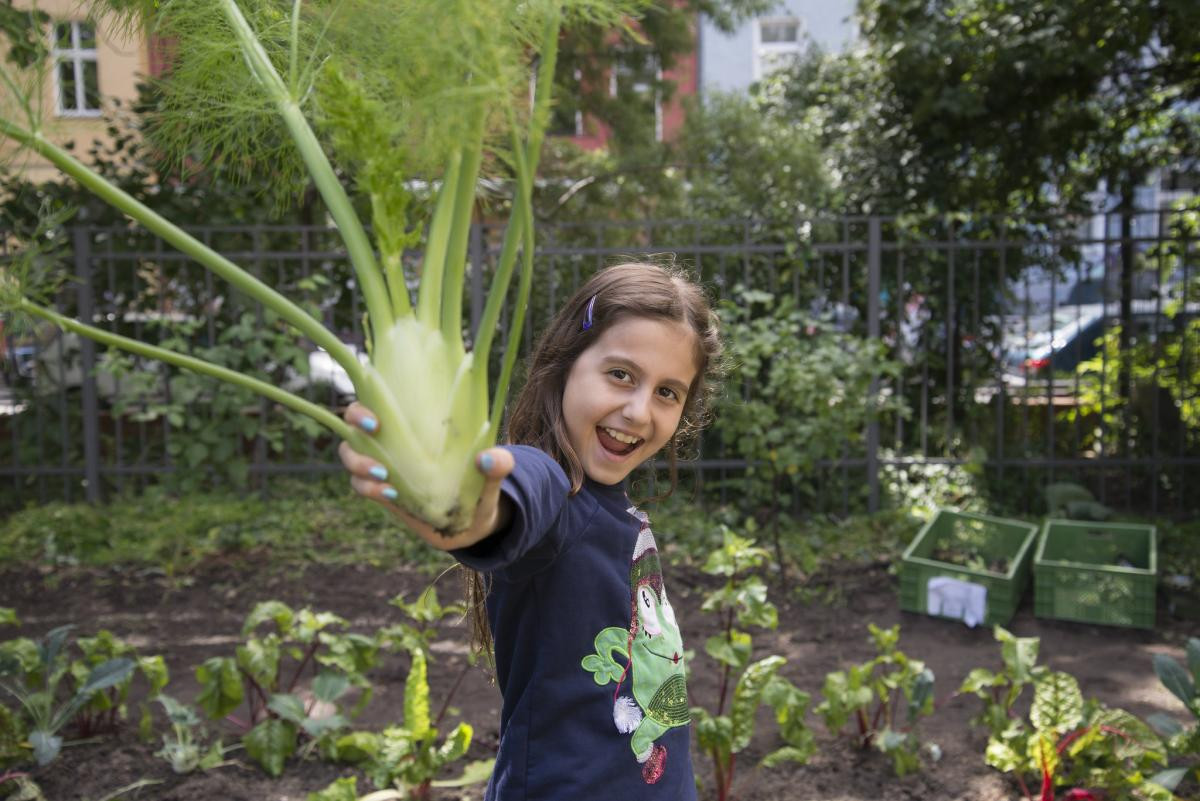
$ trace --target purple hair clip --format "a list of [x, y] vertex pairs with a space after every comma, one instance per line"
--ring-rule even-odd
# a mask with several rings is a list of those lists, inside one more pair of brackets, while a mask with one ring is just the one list
[[597, 296], [593, 295], [588, 302], [585, 311], [581, 330], [586, 331], [592, 327], [594, 322], [593, 317], [593, 311]]

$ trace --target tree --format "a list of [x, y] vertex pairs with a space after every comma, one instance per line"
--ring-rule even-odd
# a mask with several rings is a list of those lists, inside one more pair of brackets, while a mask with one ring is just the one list
[[[766, 91], [792, 119], [813, 119], [828, 141], [840, 132], [855, 139], [866, 133], [883, 136], [882, 148], [855, 148], [840, 165], [858, 191], [856, 199], [891, 212], [969, 210], [988, 212], [1078, 210], [1101, 180], [1118, 193], [1130, 191], [1150, 170], [1200, 153], [1200, 65], [1193, 56], [1200, 47], [1200, 5], [1180, 0], [865, 0], [858, 11], [865, 46], [841, 57], [808, 56]], [[868, 177], [881, 171], [888, 181], [871, 183]], [[833, 112], [819, 108], [832, 102]]]
[[776, 4], [775, 0], [674, 0], [652, 4], [639, 19], [619, 29], [597, 25], [580, 26], [569, 32], [562, 43], [556, 75], [558, 103], [557, 130], [573, 133], [575, 112], [610, 128], [610, 147], [616, 150], [654, 150], [655, 102], [666, 104], [674, 95], [676, 85], [666, 74], [676, 66], [681, 57], [694, 51], [697, 17], [703, 13], [723, 31], [732, 31], [745, 19], [767, 12]]

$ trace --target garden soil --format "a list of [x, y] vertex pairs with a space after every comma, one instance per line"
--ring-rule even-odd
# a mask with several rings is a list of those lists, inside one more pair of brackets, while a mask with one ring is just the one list
[[[994, 801], [1019, 798], [1019, 788], [982, 762], [987, 735], [968, 724], [980, 702], [953, 693], [972, 667], [1000, 668], [999, 648], [990, 630], [898, 611], [896, 580], [882, 564], [845, 574], [837, 583], [838, 597], [830, 603], [781, 602], [784, 593], [771, 588], [780, 612], [778, 630], [754, 635], [755, 657], [778, 653], [788, 658], [783, 673], [818, 702], [825, 674], [873, 657], [866, 624], [901, 625], [900, 650], [927, 663], [936, 674], [937, 710], [921, 724], [922, 737], [941, 748], [940, 760], [925, 759], [921, 772], [897, 779], [885, 755], [855, 749], [849, 740], [826, 732], [814, 714], [808, 720], [817, 733], [819, 752], [808, 764], [762, 769], [756, 763], [775, 746], [772, 722], [764, 711], [752, 747], [738, 757], [733, 798], [758, 801], [899, 801], [907, 799]], [[318, 566], [280, 568], [261, 559], [210, 564], [181, 578], [149, 573], [69, 569], [0, 572], [0, 606], [15, 607], [21, 621], [19, 635], [39, 637], [53, 627], [72, 622], [85, 635], [104, 627], [135, 645], [142, 654], [163, 654], [171, 672], [170, 694], [185, 701], [196, 698], [193, 668], [209, 657], [234, 653], [243, 620], [256, 602], [270, 599], [337, 613], [365, 632], [403, 619], [388, 600], [403, 592], [411, 599], [433, 579], [416, 570]], [[353, 770], [314, 760], [290, 760], [281, 779], [270, 779], [235, 751], [232, 764], [201, 773], [179, 776], [153, 754], [159, 744], [141, 742], [131, 723], [113, 738], [68, 746], [58, 760], [32, 774], [50, 801], [101, 801], [139, 781], [153, 782], [115, 797], [161, 801], [297, 801]], [[1174, 619], [1161, 608], [1157, 630], [1142, 631], [1036, 619], [1029, 598], [1009, 626], [1017, 635], [1041, 637], [1041, 663], [1077, 676], [1085, 694], [1143, 716], [1162, 711], [1182, 718], [1182, 707], [1158, 682], [1150, 664], [1154, 653], [1167, 653], [1182, 661], [1185, 638], [1200, 635], [1200, 621]], [[713, 579], [688, 567], [671, 569], [668, 582], [687, 644], [699, 653], [689, 679], [693, 703], [715, 706], [718, 675], [702, 652], [705, 639], [716, 632], [715, 620], [698, 608]], [[451, 703], [452, 715], [474, 724], [476, 734], [469, 758], [491, 757], [498, 742], [499, 694], [480, 667], [471, 667]], [[389, 655], [371, 674], [376, 694], [355, 725], [377, 728], [400, 721], [407, 659]], [[466, 666], [465, 626], [446, 625], [434, 644], [430, 673], [435, 709]], [[703, 754], [692, 755], [703, 783], [701, 798], [714, 798], [711, 767]], [[436, 801], [482, 798], [482, 787], [434, 790]], [[447, 575], [437, 583], [443, 600], [457, 595], [458, 581]], [[360, 779], [360, 795], [373, 788]]]

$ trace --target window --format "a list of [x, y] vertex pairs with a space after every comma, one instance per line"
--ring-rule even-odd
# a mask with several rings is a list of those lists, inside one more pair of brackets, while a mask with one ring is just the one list
[[571, 92], [560, 91], [559, 96], [555, 98], [556, 102], [552, 105], [548, 133], [552, 135], [567, 136], [580, 136], [584, 135], [583, 115], [579, 102], [578, 93], [582, 80], [581, 70], [575, 69], [573, 75], [575, 91]]
[[54, 61], [54, 75], [58, 114], [62, 116], [79, 117], [91, 117], [100, 115], [100, 91], [99, 87], [95, 28], [90, 22], [78, 21], [62, 21], [54, 24], [52, 52]]
[[646, 50], [629, 49], [621, 52], [618, 56], [610, 75], [610, 97], [623, 96], [645, 107], [646, 112], [652, 111], [655, 142], [663, 140], [663, 114], [661, 92], [657, 89], [663, 79], [661, 67], [655, 54]]
[[801, 37], [802, 29], [800, 21], [794, 18], [770, 18], [759, 20], [755, 30], [756, 38], [753, 71], [753, 80], [760, 80], [772, 72], [787, 65], [793, 57], [801, 53]]
[[1200, 191], [1200, 170], [1190, 170], [1179, 168], [1161, 170], [1160, 177], [1160, 186], [1162, 191], [1169, 192], [1193, 192]]

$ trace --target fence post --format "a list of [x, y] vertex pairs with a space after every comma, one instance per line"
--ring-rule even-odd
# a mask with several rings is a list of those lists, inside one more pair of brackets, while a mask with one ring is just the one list
[[[94, 343], [91, 338], [80, 336], [82, 428], [84, 457], [85, 499], [94, 505], [102, 500], [99, 474], [100, 450], [99, 446], [98, 403], [97, 388], [94, 373], [96, 360]], [[77, 302], [78, 318], [84, 323], [90, 325], [94, 323], [94, 309], [91, 268], [90, 229], [80, 226], [73, 229], [73, 246], [75, 265], [75, 274], [78, 281]]]
[[[873, 342], [878, 341], [881, 333], [880, 326], [881, 307], [880, 302], [881, 274], [881, 222], [879, 217], [872, 216], [868, 223], [868, 298], [867, 309], [868, 339]], [[868, 498], [868, 511], [874, 514], [879, 508], [879, 424], [873, 407], [875, 398], [879, 390], [879, 378], [876, 374], [871, 381], [869, 395], [872, 406], [868, 425], [866, 447], [866, 469], [869, 493]]]

